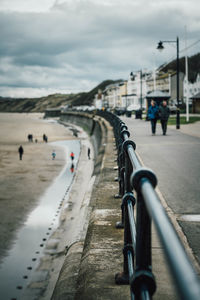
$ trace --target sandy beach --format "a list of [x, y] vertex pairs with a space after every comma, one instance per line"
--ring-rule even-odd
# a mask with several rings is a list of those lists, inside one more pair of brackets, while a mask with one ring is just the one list
[[[25, 221], [27, 216], [36, 205], [40, 197], [62, 169], [66, 158], [63, 148], [53, 146], [49, 143], [58, 140], [74, 139], [72, 131], [68, 128], [49, 120], [43, 120], [43, 114], [36, 114], [0, 113], [0, 261], [6, 253], [15, 237], [16, 232]], [[24, 152], [22, 160], [19, 160], [18, 148], [21, 144], [23, 146]], [[33, 134], [33, 142], [28, 142], [27, 138], [28, 134]], [[56, 159], [53, 161], [51, 155], [53, 148], [56, 152]], [[48, 143], [43, 142], [43, 134], [46, 134], [48, 138]], [[37, 144], [35, 141], [37, 138]]]

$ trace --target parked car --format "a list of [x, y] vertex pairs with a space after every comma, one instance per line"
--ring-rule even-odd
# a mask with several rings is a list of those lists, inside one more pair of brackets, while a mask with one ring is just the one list
[[136, 111], [140, 109], [140, 105], [136, 105], [132, 104], [127, 107], [127, 111]]
[[169, 106], [169, 107], [171, 115], [172, 114], [176, 114], [177, 110], [177, 106], [176, 105], [173, 105]]
[[115, 114], [119, 116], [122, 115], [124, 115], [126, 113], [126, 109], [123, 107], [116, 107], [114, 110]]

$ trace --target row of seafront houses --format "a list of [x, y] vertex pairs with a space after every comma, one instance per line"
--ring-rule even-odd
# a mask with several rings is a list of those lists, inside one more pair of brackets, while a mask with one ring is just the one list
[[[157, 74], [154, 72], [144, 72], [140, 71], [135, 73], [131, 72], [129, 76], [128, 80], [113, 84], [108, 85], [103, 91], [99, 90], [94, 99], [94, 106], [98, 109], [106, 108], [113, 109], [118, 109], [116, 108], [133, 111], [142, 110], [147, 109], [152, 99], [156, 101], [158, 106], [162, 100], [167, 100], [172, 109], [176, 107], [177, 101], [177, 88], [176, 90], [177, 82], [177, 76], [176, 72], [161, 73]], [[192, 107], [192, 113], [200, 113], [200, 74], [197, 75], [195, 83], [187, 82], [184, 73], [180, 72], [179, 75], [179, 102], [182, 104], [186, 103], [186, 99], [189, 98], [189, 103]]]

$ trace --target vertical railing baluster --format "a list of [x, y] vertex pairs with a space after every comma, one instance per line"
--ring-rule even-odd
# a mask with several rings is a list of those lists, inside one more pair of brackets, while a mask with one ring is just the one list
[[150, 270], [152, 262], [151, 261], [151, 221], [147, 212], [143, 197], [142, 196], [140, 192], [138, 192], [137, 195], [137, 206], [136, 233], [136, 268], [139, 270]]
[[[137, 197], [137, 208], [136, 231], [136, 266], [134, 274], [132, 278], [131, 283], [132, 290], [136, 297], [136, 299], [151, 299], [152, 291], [154, 292], [156, 287], [154, 275], [152, 273], [152, 269], [151, 236], [151, 220], [147, 211], [145, 203], [141, 193], [138, 188]], [[141, 296], [142, 292], [144, 294], [142, 298]], [[146, 297], [144, 298], [145, 293]]]
[[132, 172], [132, 165], [130, 164], [129, 157], [126, 151], [127, 150], [123, 148], [123, 150], [125, 154], [125, 179], [125, 194], [123, 198], [124, 216], [124, 247], [123, 251], [124, 257], [124, 276], [127, 276], [129, 280], [128, 261], [128, 256], [127, 249], [132, 249], [132, 242], [131, 235], [129, 218], [128, 211], [127, 195], [132, 192], [132, 188], [131, 186], [130, 179]]

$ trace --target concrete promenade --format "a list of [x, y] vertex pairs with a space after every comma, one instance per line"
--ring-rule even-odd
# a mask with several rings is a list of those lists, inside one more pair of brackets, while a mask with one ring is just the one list
[[[121, 200], [113, 198], [118, 191], [118, 183], [113, 180], [117, 175], [115, 159], [116, 152], [112, 130], [108, 125], [103, 161], [100, 172], [95, 181], [90, 202], [91, 215], [85, 241], [81, 240], [70, 247], [67, 254], [53, 294], [52, 300], [69, 299], [100, 299], [104, 300], [115, 299], [130, 299], [129, 286], [116, 286], [114, 280], [115, 273], [123, 271], [123, 230], [115, 230], [115, 223], [121, 219]], [[200, 138], [195, 136], [193, 128], [197, 128], [196, 133], [200, 132], [199, 127], [200, 123], [190, 126], [190, 134], [183, 134], [184, 126], [178, 131], [169, 127], [167, 136], [162, 136], [159, 125], [156, 136], [151, 136], [150, 123], [132, 118], [123, 118], [131, 133], [131, 139], [135, 141], [137, 146], [137, 152], [146, 167], [150, 167], [156, 174], [159, 182], [157, 191], [164, 206], [184, 245], [187, 252], [194, 264], [199, 274], [199, 267], [199, 221], [190, 221], [184, 220], [183, 216], [200, 214], [199, 189], [199, 169]], [[156, 233], [153, 227], [152, 253], [153, 263], [153, 272], [156, 277], [157, 287], [154, 299], [179, 299], [171, 279], [163, 253], [163, 250], [158, 240]]]

